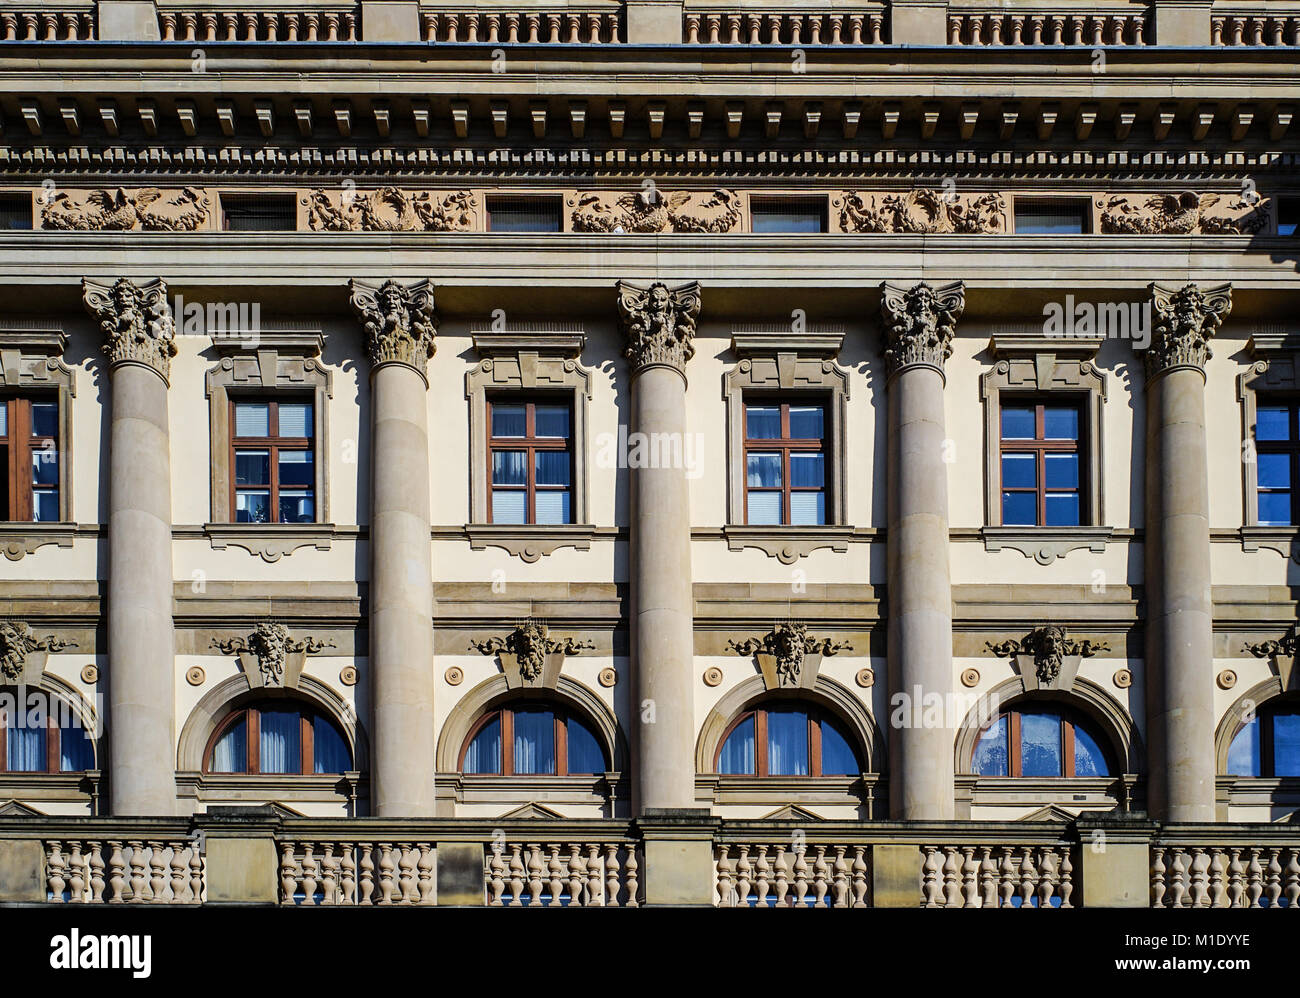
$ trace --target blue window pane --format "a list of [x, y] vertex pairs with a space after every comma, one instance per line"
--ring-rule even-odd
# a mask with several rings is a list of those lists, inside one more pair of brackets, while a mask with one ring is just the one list
[[1035, 409], [1030, 408], [1004, 407], [1001, 411], [1001, 436], [1005, 439], [1034, 439], [1036, 435]]
[[1045, 484], [1048, 489], [1077, 489], [1079, 485], [1079, 462], [1077, 454], [1050, 454], [1045, 454]]
[[94, 768], [94, 751], [93, 742], [84, 726], [79, 723], [68, 723], [60, 730], [60, 770], [64, 772], [81, 772]]
[[270, 493], [266, 491], [241, 491], [236, 493], [236, 522], [264, 523], [269, 522]]
[[569, 434], [569, 410], [566, 406], [538, 405], [535, 408], [535, 436], [546, 438], [567, 438]]
[[718, 773], [726, 775], [755, 775], [756, 770], [755, 722], [752, 714], [735, 726], [723, 745], [719, 756]]
[[1259, 406], [1256, 413], [1256, 431], [1255, 436], [1257, 441], [1284, 441], [1290, 439], [1290, 422], [1289, 409], [1284, 406]]
[[825, 494], [821, 492], [791, 492], [791, 524], [796, 525], [825, 525]]
[[750, 491], [748, 495], [748, 513], [747, 522], [752, 525], [779, 525], [782, 521], [782, 497], [780, 492], [756, 492]]
[[1045, 498], [1046, 526], [1080, 526], [1080, 501], [1078, 493], [1048, 493]]
[[0, 437], [8, 436], [8, 405], [4, 400], [0, 400]]
[[301, 716], [297, 711], [261, 710], [260, 714], [259, 771], [264, 774], [294, 774], [302, 772], [301, 759]]
[[1063, 776], [1061, 726], [1061, 717], [1052, 713], [1022, 713], [1020, 721], [1021, 747], [1021, 774], [1026, 777], [1058, 777]]
[[752, 439], [778, 439], [781, 435], [781, 415], [779, 406], [749, 406], [746, 410], [747, 436]]
[[313, 422], [312, 415], [313, 407], [311, 403], [281, 403], [278, 408], [278, 414], [279, 424], [278, 429], [280, 437], [301, 438], [309, 438], [313, 436]]
[[281, 490], [279, 494], [280, 522], [287, 523], [307, 523], [314, 522], [314, 500], [313, 493], [308, 490]]
[[269, 407], [268, 403], [238, 403], [235, 407], [235, 436], [263, 438], [268, 437], [270, 432]]
[[247, 773], [247, 717], [241, 716], [239, 720], [224, 732], [214, 748], [211, 765], [211, 771], [217, 773]]
[[972, 771], [976, 776], [1009, 776], [1009, 759], [1007, 741], [1008, 719], [1003, 715], [982, 733], [972, 756]]
[[541, 485], [568, 485], [570, 481], [570, 456], [567, 451], [539, 451], [535, 452], [535, 466], [536, 484]]
[[822, 774], [827, 776], [840, 775], [856, 775], [862, 772], [861, 765], [850, 743], [836, 726], [829, 721], [823, 719], [820, 724], [822, 767]]
[[467, 748], [464, 760], [463, 771], [468, 774], [500, 774], [502, 770], [501, 721], [499, 713], [477, 733]]
[[1291, 477], [1290, 456], [1286, 454], [1260, 453], [1258, 457], [1258, 483], [1260, 488], [1291, 488]]
[[774, 776], [804, 776], [809, 774], [809, 763], [808, 716], [804, 711], [784, 710], [770, 710], [767, 714], [768, 736], [768, 773]]
[[34, 485], [56, 485], [58, 481], [58, 473], [59, 467], [57, 450], [53, 448], [40, 448], [31, 453], [32, 465], [32, 481]]
[[33, 506], [34, 520], [38, 522], [56, 522], [59, 518], [58, 490], [45, 489], [33, 492]]
[[1260, 525], [1291, 525], [1291, 495], [1289, 491], [1281, 492], [1258, 493], [1258, 507], [1257, 518]]
[[497, 437], [524, 437], [526, 433], [526, 407], [522, 405], [509, 405], [493, 404], [492, 409], [492, 436]]
[[824, 455], [819, 453], [811, 454], [804, 454], [792, 453], [790, 457], [790, 469], [791, 485], [798, 487], [820, 487], [824, 485]]
[[1037, 484], [1037, 462], [1036, 455], [1032, 453], [1013, 453], [1002, 454], [1002, 484], [1004, 488], [1034, 488]]
[[1079, 413], [1077, 409], [1071, 408], [1053, 408], [1044, 408], [1044, 438], [1051, 440], [1063, 439], [1074, 440], [1079, 439]]
[[554, 725], [554, 713], [544, 710], [516, 710], [513, 715], [514, 723], [514, 773], [519, 774], [541, 774], [554, 775], [556, 768]]
[[318, 774], [344, 773], [351, 768], [351, 756], [345, 739], [336, 726], [324, 718], [317, 716], [313, 718], [313, 771]]
[[9, 772], [43, 772], [47, 767], [46, 742], [47, 730], [44, 725], [44, 714], [32, 713], [20, 709], [8, 716], [6, 723], [6, 765]]
[[1258, 777], [1262, 774], [1259, 731], [1260, 727], [1258, 718], [1254, 718], [1242, 727], [1234, 737], [1230, 745], [1227, 758], [1227, 775]]
[[280, 451], [279, 456], [279, 483], [282, 488], [307, 488], [315, 484], [313, 452], [306, 450]]
[[594, 733], [585, 725], [571, 717], [567, 722], [567, 764], [569, 774], [596, 774], [605, 772], [604, 754]]
[[566, 524], [571, 522], [570, 513], [570, 492], [566, 491], [537, 491], [535, 497], [536, 524]]
[[1036, 525], [1037, 519], [1036, 494], [1027, 492], [1003, 492], [1002, 525]]
[[1300, 714], [1278, 714], [1273, 717], [1273, 775], [1277, 777], [1287, 777], [1300, 776]]
[[492, 522], [498, 524], [522, 524], [526, 522], [526, 495], [523, 491], [509, 490], [494, 490], [492, 494]]
[[266, 485], [270, 483], [270, 455], [268, 450], [238, 450], [235, 456], [235, 479], [236, 485]]
[[747, 454], [747, 486], [752, 487], [780, 487], [782, 483], [782, 467], [780, 454], [759, 452]]
[[1094, 737], [1087, 731], [1076, 724], [1074, 728], [1074, 774], [1078, 777], [1104, 777], [1110, 775], [1104, 752]]
[[30, 407], [32, 424], [31, 428], [32, 436], [43, 437], [56, 437], [58, 408], [57, 403], [34, 403]]
[[795, 439], [819, 439], [823, 438], [824, 412], [820, 406], [797, 406], [791, 405], [789, 410], [790, 426], [790, 438]]
[[525, 485], [527, 480], [527, 451], [493, 451], [493, 470], [492, 483], [496, 485]]

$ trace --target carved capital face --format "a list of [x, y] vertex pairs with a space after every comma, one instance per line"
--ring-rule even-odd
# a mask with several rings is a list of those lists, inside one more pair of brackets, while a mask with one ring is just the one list
[[622, 282], [617, 283], [619, 320], [626, 340], [625, 352], [634, 373], [648, 365], [665, 364], [684, 373], [686, 363], [694, 356], [693, 340], [701, 301], [699, 283], [692, 283], [672, 289], [658, 282], [643, 290]]
[[955, 332], [955, 324], [964, 309], [964, 284], [959, 281], [935, 287], [923, 281], [909, 288], [887, 282], [882, 285], [881, 314], [885, 332], [885, 358], [890, 376], [911, 365], [926, 365], [941, 370], [951, 351], [951, 341]]
[[390, 279], [377, 288], [354, 281], [350, 282], [350, 303], [364, 327], [368, 352], [372, 365], [376, 367], [388, 363], [399, 363], [415, 368], [423, 377], [428, 360], [435, 352], [435, 336], [438, 324], [431, 281], [425, 280], [408, 287]]
[[20, 620], [0, 620], [0, 678], [12, 684], [22, 681], [30, 655], [34, 652], [57, 652], [71, 646], [75, 646], [75, 642], [68, 642], [51, 635], [41, 638], [36, 638], [27, 622]]
[[126, 363], [138, 363], [153, 367], [165, 380], [169, 379], [171, 358], [176, 355], [175, 328], [165, 285], [159, 278], [139, 285], [127, 278], [122, 278], [110, 286], [83, 279], [83, 300], [88, 311], [98, 319], [105, 341], [102, 349], [114, 367]]
[[1152, 345], [1145, 355], [1147, 379], [1176, 367], [1195, 367], [1203, 372], [1205, 363], [1212, 355], [1209, 342], [1231, 309], [1231, 285], [1225, 284], [1203, 290], [1193, 283], [1176, 290], [1153, 283], [1150, 287], [1153, 311]]

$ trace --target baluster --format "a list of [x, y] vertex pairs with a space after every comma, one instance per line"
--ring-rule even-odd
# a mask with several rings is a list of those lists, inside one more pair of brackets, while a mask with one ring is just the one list
[[767, 907], [767, 898], [771, 885], [771, 867], [767, 857], [768, 846], [761, 843], [758, 847], [759, 852], [756, 862], [757, 892], [756, 903], [758, 907]]
[[818, 844], [816, 848], [816, 854], [814, 862], [814, 890], [815, 896], [814, 907], [827, 907], [826, 896], [828, 888], [828, 882], [829, 868], [826, 862], [826, 846]]
[[1017, 868], [1014, 858], [1014, 850], [1010, 847], [1000, 847], [1001, 859], [999, 863], [999, 902], [998, 907], [1003, 908], [1011, 907], [1011, 902], [1016, 890], [1017, 876]]
[[845, 908], [850, 906], [849, 898], [850, 866], [846, 858], [847, 846], [837, 845], [832, 863], [832, 876], [833, 880], [832, 895], [832, 906], [838, 908]]
[[373, 853], [373, 843], [364, 843], [360, 847], [361, 884], [360, 888], [361, 894], [360, 904], [367, 907], [373, 903], [372, 896], [374, 888], [374, 877], [375, 867]]
[[1051, 902], [1056, 890], [1059, 879], [1058, 866], [1058, 855], [1055, 849], [1049, 847], [1045, 847], [1039, 850], [1039, 861], [1036, 871], [1039, 877], [1038, 893], [1040, 909], [1045, 910], [1052, 908]]
[[774, 906], [778, 907], [787, 904], [789, 899], [789, 867], [785, 855], [785, 849], [783, 844], [778, 844], [776, 858], [774, 863], [775, 881], [775, 887]]
[[636, 846], [633, 842], [627, 846], [627, 855], [625, 867], [625, 875], [627, 887], [627, 907], [639, 907], [639, 882], [638, 878], [639, 864], [636, 852]]
[[529, 885], [530, 895], [529, 906], [542, 906], [541, 896], [543, 889], [542, 875], [543, 867], [541, 848], [539, 844], [528, 844], [526, 848], [528, 852], [528, 861]]
[[975, 847], [965, 845], [962, 849], [963, 857], [962, 869], [963, 881], [963, 907], [972, 908], [982, 907], [982, 898], [979, 892], [978, 875], [980, 868], [980, 863], [975, 858]]
[[1196, 847], [1192, 849], [1191, 876], [1191, 906], [1198, 908], [1207, 907], [1209, 903], [1208, 876], [1209, 857], [1203, 848]]
[[82, 846], [80, 841], [74, 839], [71, 843], [71, 853], [68, 863], [70, 900], [75, 903], [84, 903], [86, 882], [85, 867], [85, 860], [82, 854]]
[[867, 898], [869, 890], [868, 869], [866, 859], [867, 847], [863, 845], [854, 846], [854, 860], [852, 865], [853, 885], [853, 907], [865, 907], [868, 903]]
[[1021, 908], [1031, 908], [1037, 880], [1035, 865], [1032, 858], [1033, 852], [1031, 847], [1026, 846], [1022, 850], [1019, 871], [1019, 891], [1021, 899]]
[[188, 871], [184, 858], [184, 852], [187, 844], [183, 841], [168, 843], [171, 851], [170, 865], [171, 875], [171, 902], [178, 903], [183, 901], [187, 887]]
[[1215, 46], [1220, 46], [1224, 44], [1224, 40], [1223, 35], [1225, 23], [1225, 19], [1221, 17], [1213, 17], [1211, 23], [1211, 44]]
[[726, 844], [718, 844], [715, 865], [715, 873], [716, 889], [719, 907], [734, 907], [733, 894], [733, 872], [729, 857], [730, 846]]
[[1268, 876], [1266, 892], [1268, 899], [1268, 908], [1280, 908], [1281, 882], [1281, 866], [1279, 860], [1279, 849], [1274, 847], [1269, 849]]
[[941, 900], [942, 896], [939, 883], [939, 875], [940, 866], [937, 854], [937, 848], [932, 846], [924, 846], [925, 854], [922, 871], [923, 876], [922, 891], [922, 896], [925, 907], [931, 908], [942, 907]]
[[189, 850], [190, 902], [198, 905], [203, 901], [204, 867], [203, 857], [200, 846], [199, 838], [191, 839]]
[[749, 859], [749, 844], [742, 844], [737, 847], [738, 855], [735, 869], [736, 873], [735, 902], [735, 907], [746, 907], [753, 883], [752, 876], [753, 869]]
[[1263, 892], [1264, 876], [1263, 868], [1259, 861], [1260, 847], [1251, 847], [1248, 868], [1247, 894], [1249, 903], [1248, 907], [1253, 908], [1257, 907]]
[[790, 902], [791, 906], [803, 907], [808, 888], [808, 879], [809, 869], [806, 860], [806, 847], [801, 845], [794, 850], [795, 861], [792, 870], [794, 879], [792, 884], [793, 892]]
[[338, 900], [340, 904], [349, 905], [356, 905], [356, 870], [355, 847], [349, 844], [344, 844], [341, 850], [340, 865], [340, 895]]
[[1185, 852], [1180, 848], [1173, 846], [1170, 850], [1169, 875], [1169, 889], [1170, 901], [1169, 906], [1173, 908], [1180, 908], [1184, 906], [1184, 897], [1187, 892], [1187, 875], [1185, 867]]
[[962, 45], [962, 31], [963, 21], [961, 17], [951, 15], [948, 19], [948, 44], [952, 46]]
[[303, 905], [312, 906], [317, 905], [316, 893], [318, 865], [315, 855], [315, 842], [308, 841], [304, 844], [301, 864], [302, 878]]
[[110, 841], [109, 880], [112, 893], [110, 903], [123, 903], [126, 889], [125, 864], [122, 848], [122, 841]]
[[513, 843], [511, 857], [509, 865], [511, 876], [511, 895], [510, 906], [520, 906], [522, 901], [524, 881], [523, 876], [525, 869], [521, 854], [521, 846]]
[[105, 884], [104, 875], [104, 860], [102, 855], [101, 842], [92, 840], [87, 843], [89, 854], [88, 861], [90, 885], [90, 896], [89, 900], [93, 903], [102, 903]]
[[1245, 887], [1244, 883], [1245, 869], [1241, 861], [1241, 849], [1233, 846], [1230, 850], [1230, 860], [1228, 868], [1229, 880], [1227, 891], [1228, 895], [1228, 907], [1235, 908], [1244, 907]]
[[1295, 848], [1288, 848], [1286, 852], [1287, 862], [1285, 869], [1285, 883], [1284, 894], [1286, 901], [1286, 907], [1294, 909], [1300, 900], [1300, 861]]
[[1060, 907], [1064, 909], [1073, 907], [1071, 900], [1074, 887], [1072, 875], [1073, 871], [1073, 865], [1070, 848], [1066, 847], [1062, 852], [1060, 867], [1060, 887], [1059, 891], [1062, 901]]
[[[619, 906], [619, 877], [618, 844], [609, 842], [606, 846], [606, 877], [605, 906]], [[628, 897], [629, 906], [635, 905], [635, 897]]]
[[1164, 860], [1164, 849], [1156, 847], [1152, 849], [1151, 872], [1151, 884], [1152, 906], [1158, 908], [1164, 906], [1164, 897], [1167, 890], [1166, 876], [1167, 869]]
[[434, 854], [430, 843], [424, 842], [415, 844], [419, 854], [416, 866], [418, 880], [416, 903], [420, 905], [430, 905], [434, 903]]
[[378, 844], [380, 849], [380, 857], [378, 867], [380, 896], [377, 903], [381, 905], [387, 905], [391, 903], [395, 891], [394, 874], [395, 865], [392, 855], [392, 843], [382, 842]]
[[980, 874], [981, 907], [998, 908], [998, 874], [997, 865], [992, 856], [993, 850], [991, 846], [981, 846]]
[[991, 15], [989, 19], [989, 44], [993, 46], [999, 46], [1003, 45], [1003, 30], [1004, 20], [1002, 15]]
[[1223, 849], [1211, 849], [1209, 867], [1209, 906], [1217, 908], [1226, 907], [1225, 862], [1225, 854]]
[[944, 908], [958, 908], [962, 907], [961, 883], [958, 860], [959, 851], [956, 847], [948, 846], [944, 848], [944, 858], [942, 870], [943, 878]]
[[47, 843], [48, 852], [47, 859], [47, 878], [51, 901], [55, 903], [64, 903], [63, 895], [65, 883], [64, 875], [66, 863], [62, 853], [62, 842], [55, 840]]
[[562, 895], [564, 886], [562, 865], [559, 859], [560, 845], [553, 843], [548, 846], [550, 855], [547, 865], [547, 869], [551, 899], [549, 906], [554, 907], [562, 906]]
[[322, 906], [333, 906], [337, 903], [338, 859], [334, 854], [334, 844], [330, 842], [322, 843], [323, 850], [320, 862], [320, 866], [323, 896], [321, 902]]
[[586, 863], [588, 904], [592, 906], [606, 906], [607, 902], [605, 895], [601, 857], [599, 847], [596, 843], [589, 843], [587, 847], [588, 854]]
[[399, 903], [405, 905], [413, 904], [417, 901], [419, 896], [416, 887], [415, 855], [412, 845], [408, 843], [402, 843], [395, 846], [398, 851], [398, 863], [400, 894]]
[[588, 905], [583, 898], [583, 891], [586, 883], [585, 868], [585, 862], [578, 843], [570, 843], [569, 848], [570, 852], [568, 865], [569, 877], [570, 906], [577, 907], [584, 907]]
[[505, 875], [507, 867], [503, 857], [503, 845], [494, 841], [491, 848], [491, 855], [488, 861], [488, 878], [490, 893], [489, 906], [499, 907], [503, 905], [502, 898], [505, 888]]
[[165, 894], [166, 882], [165, 865], [163, 857], [163, 842], [149, 842], [150, 890], [150, 900], [154, 903], [164, 903], [166, 899]]
[[145, 889], [147, 885], [145, 870], [144, 843], [139, 841], [128, 842], [130, 861], [131, 902], [138, 903], [146, 901]]
[[527, 14], [526, 20], [528, 36], [527, 41], [534, 44], [538, 43], [540, 39], [540, 34], [541, 20], [539, 14]]

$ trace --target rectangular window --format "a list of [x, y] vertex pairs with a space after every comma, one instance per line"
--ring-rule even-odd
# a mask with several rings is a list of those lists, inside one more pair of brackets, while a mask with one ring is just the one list
[[1016, 234], [1082, 234], [1089, 232], [1090, 206], [1086, 199], [1021, 198], [1014, 198], [1014, 224]]
[[306, 400], [247, 400], [231, 400], [231, 430], [232, 506], [236, 523], [315, 523], [314, 404]]
[[294, 195], [233, 194], [222, 194], [220, 199], [222, 210], [222, 229], [229, 231], [294, 231], [298, 222]]
[[1278, 234], [1282, 236], [1296, 236], [1300, 228], [1300, 197], [1281, 197], [1277, 199], [1278, 223]]
[[557, 196], [491, 196], [486, 199], [488, 230], [496, 232], [562, 232], [562, 198]]
[[6, 194], [0, 195], [0, 230], [29, 230], [33, 228], [33, 218], [32, 201], [30, 195], [24, 194]]
[[1264, 526], [1289, 526], [1297, 523], [1295, 480], [1300, 460], [1300, 436], [1297, 432], [1297, 421], [1300, 416], [1300, 401], [1261, 397], [1257, 402], [1255, 432], [1257, 484], [1257, 523]]
[[35, 395], [31, 397], [0, 397], [0, 460], [4, 473], [0, 486], [0, 512], [4, 520], [30, 522], [58, 522], [60, 518], [60, 476], [58, 403], [56, 397]]
[[573, 449], [571, 407], [567, 402], [503, 397], [488, 400], [487, 407], [490, 490], [489, 522], [497, 524], [567, 524], [572, 522]]
[[1002, 520], [1003, 526], [1078, 526], [1083, 524], [1083, 452], [1081, 430], [1081, 412], [1079, 406], [1004, 400], [1001, 410], [1001, 448], [1000, 457]]
[[824, 525], [826, 521], [827, 493], [826, 484], [826, 409], [820, 402], [755, 401], [745, 403], [746, 522], [751, 525]]
[[751, 230], [755, 233], [824, 233], [827, 229], [827, 202], [825, 196], [809, 197], [750, 198]]

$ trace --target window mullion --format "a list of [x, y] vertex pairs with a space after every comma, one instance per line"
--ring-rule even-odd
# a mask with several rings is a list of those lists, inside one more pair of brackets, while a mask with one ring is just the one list
[[246, 729], [247, 735], [246, 754], [247, 760], [247, 771], [252, 774], [260, 774], [260, 711], [254, 708], [248, 708]]
[[1020, 751], [1020, 715], [1018, 711], [1014, 711], [1009, 714], [1009, 722], [1007, 727], [1008, 745], [1008, 774], [1013, 777], [1021, 777], [1022, 763]]
[[500, 713], [501, 719], [501, 769], [502, 775], [514, 775], [513, 736], [513, 711], [504, 708]]

